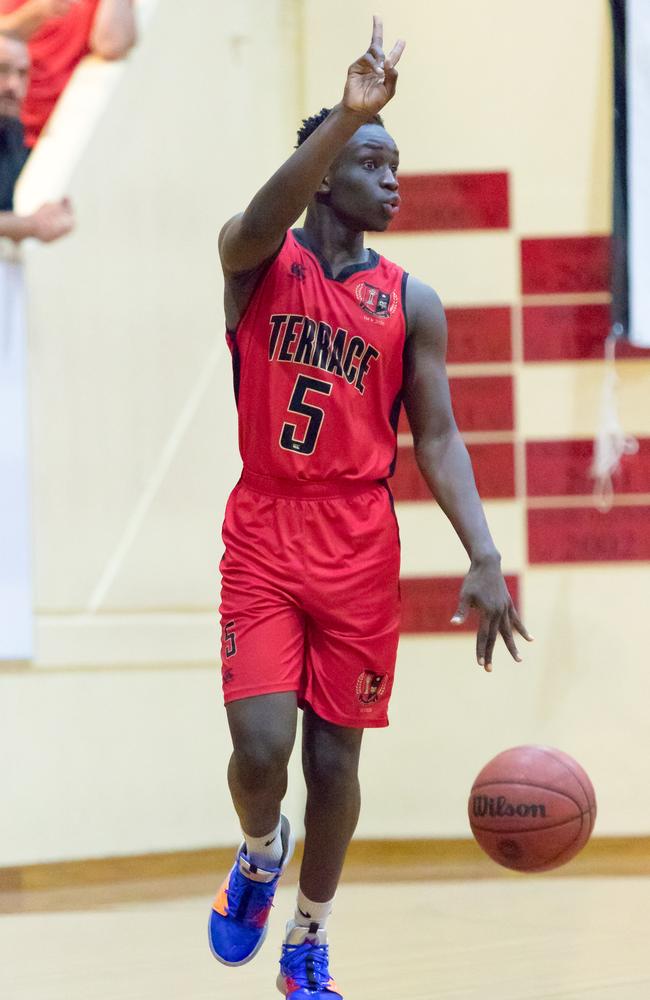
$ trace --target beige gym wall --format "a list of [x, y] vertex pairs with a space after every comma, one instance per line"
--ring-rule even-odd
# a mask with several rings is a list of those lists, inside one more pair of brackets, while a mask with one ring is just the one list
[[[161, 0], [147, 32], [75, 173], [70, 189], [79, 213], [79, 233], [60, 247], [30, 249], [34, 521], [39, 651], [34, 666], [0, 676], [0, 750], [11, 763], [0, 865], [228, 844], [237, 834], [224, 779], [228, 743], [216, 668], [219, 529], [225, 498], [237, 475], [236, 428], [229, 361], [224, 347], [215, 236], [222, 221], [239, 208], [291, 148], [296, 119], [340, 98], [347, 64], [363, 50], [370, 36], [370, 2], [241, 0], [238, 5]], [[525, 235], [606, 233], [609, 228], [609, 35], [606, 0], [433, 0], [407, 3], [384, 0], [386, 39], [407, 38], [397, 98], [385, 117], [400, 146], [404, 172], [506, 170], [512, 174], [513, 229], [504, 233], [373, 236], [372, 244], [436, 287], [447, 304], [520, 304], [518, 237]], [[523, 596], [526, 619], [537, 640], [516, 666], [500, 648], [491, 677], [478, 670], [470, 636], [407, 636], [402, 640], [390, 730], [368, 733], [363, 765], [364, 805], [358, 833], [366, 837], [467, 836], [465, 803], [473, 775], [496, 751], [524, 741], [556, 744], [579, 758], [591, 774], [600, 799], [599, 834], [650, 833], [650, 814], [645, 798], [629, 792], [650, 782], [642, 628], [650, 575], [644, 563], [527, 570]], [[600, 368], [585, 363], [541, 367], [521, 382], [518, 424], [529, 437], [587, 436], [596, 425]], [[403, 560], [406, 574], [462, 573], [465, 555], [432, 503], [402, 505]], [[508, 572], [524, 571], [523, 506], [516, 500], [486, 504]], [[622, 386], [622, 411], [636, 433], [650, 433], [648, 364], [643, 362]], [[287, 809], [299, 821], [303, 796], [296, 780]]]

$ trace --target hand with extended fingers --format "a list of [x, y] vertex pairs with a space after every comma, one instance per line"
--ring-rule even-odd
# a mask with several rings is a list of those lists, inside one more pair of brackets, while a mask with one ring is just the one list
[[375, 15], [373, 19], [373, 30], [371, 43], [368, 51], [350, 66], [343, 98], [343, 106], [349, 110], [371, 117], [379, 112], [395, 94], [398, 74], [395, 68], [405, 47], [405, 42], [400, 39], [396, 43], [388, 56], [383, 55], [383, 26], [382, 19]]
[[522, 661], [516, 645], [513, 632], [517, 632], [528, 642], [534, 641], [520, 618], [509, 593], [499, 565], [492, 560], [474, 562], [462, 585], [458, 607], [450, 622], [455, 625], [463, 624], [471, 607], [475, 607], [479, 612], [480, 617], [477, 635], [476, 647], [477, 663], [490, 673], [492, 669], [492, 657], [497, 635], [500, 634], [509, 652], [518, 663]]

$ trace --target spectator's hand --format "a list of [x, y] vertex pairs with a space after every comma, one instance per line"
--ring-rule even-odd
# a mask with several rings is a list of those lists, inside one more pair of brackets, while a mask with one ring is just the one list
[[70, 233], [74, 227], [74, 215], [70, 201], [66, 198], [58, 202], [43, 204], [30, 218], [30, 235], [44, 243], [50, 243]]
[[43, 21], [64, 16], [68, 13], [77, 0], [35, 0], [38, 14]]

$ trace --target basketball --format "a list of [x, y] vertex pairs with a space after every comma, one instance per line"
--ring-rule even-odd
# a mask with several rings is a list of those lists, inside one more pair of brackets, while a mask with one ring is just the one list
[[596, 803], [594, 789], [584, 769], [569, 755], [554, 748], [532, 745], [512, 748], [502, 752], [485, 765], [474, 781], [468, 803], [469, 822], [474, 836], [481, 848], [494, 860], [502, 866], [524, 872], [540, 872], [558, 867], [569, 861], [585, 846], [592, 832], [596, 816]]

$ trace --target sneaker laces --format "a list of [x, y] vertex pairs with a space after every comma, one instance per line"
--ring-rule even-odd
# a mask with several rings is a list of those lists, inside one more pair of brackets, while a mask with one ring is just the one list
[[313, 990], [327, 988], [331, 978], [329, 972], [329, 949], [327, 945], [320, 945], [315, 941], [305, 940], [302, 944], [298, 945], [285, 944], [281, 961], [282, 974], [289, 976], [301, 987]]
[[228, 912], [236, 920], [254, 926], [264, 923], [273, 905], [273, 897], [275, 890], [275, 883], [268, 883], [256, 882], [243, 875], [237, 866], [226, 891], [228, 902]]

